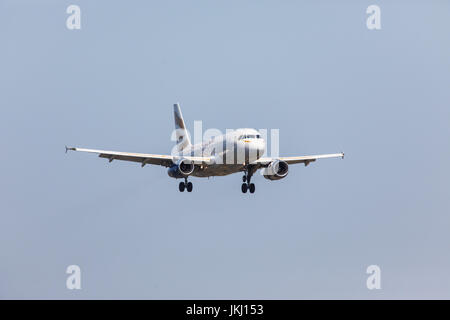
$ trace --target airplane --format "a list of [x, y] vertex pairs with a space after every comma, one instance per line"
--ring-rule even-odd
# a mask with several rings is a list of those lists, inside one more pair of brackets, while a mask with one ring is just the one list
[[174, 109], [176, 144], [176, 150], [170, 155], [166, 155], [110, 151], [70, 147], [66, 146], [66, 150], [85, 152], [98, 154], [102, 158], [106, 158], [111, 162], [115, 160], [120, 160], [140, 163], [142, 167], [149, 164], [167, 167], [169, 176], [176, 179], [184, 179], [179, 185], [179, 192], [193, 192], [193, 183], [187, 180], [189, 176], [201, 177], [223, 176], [239, 172], [243, 172], [241, 189], [242, 193], [255, 193], [255, 184], [251, 182], [252, 176], [258, 169], [262, 170], [263, 177], [269, 180], [279, 180], [285, 178], [288, 174], [290, 164], [302, 163], [306, 166], [319, 159], [340, 157], [344, 159], [344, 153], [326, 154], [306, 156], [282, 157], [264, 157], [266, 143], [257, 130], [249, 128], [238, 129], [223, 135], [216, 136], [208, 141], [192, 145], [184, 121], [179, 104], [175, 103]]

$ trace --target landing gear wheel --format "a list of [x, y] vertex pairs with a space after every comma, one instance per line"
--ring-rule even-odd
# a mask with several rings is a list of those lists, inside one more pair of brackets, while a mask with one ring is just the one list
[[247, 177], [244, 175], [242, 179], [244, 183], [247, 182]]
[[187, 192], [191, 192], [193, 188], [193, 186], [192, 182], [188, 182], [186, 186]]
[[184, 182], [180, 182], [179, 185], [179, 190], [180, 192], [184, 192], [185, 188], [186, 187]]
[[255, 187], [254, 183], [250, 183], [248, 187], [250, 192], [250, 193], [254, 193], [255, 191]]
[[246, 193], [248, 189], [248, 185], [245, 183], [243, 183], [241, 187], [242, 192], [245, 193]]

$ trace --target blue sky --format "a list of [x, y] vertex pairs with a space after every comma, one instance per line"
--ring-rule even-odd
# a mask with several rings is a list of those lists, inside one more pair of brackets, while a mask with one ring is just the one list
[[[0, 172], [0, 298], [133, 298], [144, 299], [183, 298], [284, 298], [291, 299], [314, 298], [450, 298], [449, 216], [450, 60], [450, 4], [446, 1], [196, 1], [22, 1], [0, 1], [0, 87], [0, 144], [3, 156]], [[269, 182], [258, 175], [254, 180], [257, 191], [252, 196], [240, 192], [241, 174], [209, 179], [194, 179], [194, 193], [178, 193], [176, 180], [169, 178], [165, 168], [107, 161], [88, 154], [64, 154], [64, 145], [134, 152], [170, 153], [173, 125], [172, 104], [180, 101], [187, 127], [193, 127], [194, 120], [203, 120], [203, 128], [275, 128], [280, 130], [280, 154], [288, 156], [346, 151], [346, 160], [328, 159], [311, 164], [291, 166], [287, 179]], [[82, 269], [82, 290], [67, 290], [65, 269], [74, 263]], [[373, 3], [381, 7], [381, 30], [369, 31], [366, 27], [366, 8]], [[81, 30], [66, 29], [66, 9], [71, 3], [81, 6]], [[375, 263], [381, 267], [381, 290], [366, 289], [366, 267]]]

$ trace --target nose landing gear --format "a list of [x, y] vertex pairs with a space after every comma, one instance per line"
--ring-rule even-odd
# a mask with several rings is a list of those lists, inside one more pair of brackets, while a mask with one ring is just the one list
[[183, 193], [186, 188], [187, 192], [192, 192], [193, 188], [193, 186], [192, 182], [188, 182], [187, 179], [188, 178], [185, 178], [185, 182], [180, 182], [179, 185], [179, 191]]

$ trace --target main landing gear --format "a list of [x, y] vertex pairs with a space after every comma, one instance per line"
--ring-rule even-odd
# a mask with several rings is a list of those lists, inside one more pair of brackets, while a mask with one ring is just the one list
[[186, 188], [187, 192], [192, 192], [193, 188], [193, 186], [192, 182], [188, 182], [187, 179], [188, 178], [185, 178], [185, 182], [180, 182], [179, 185], [179, 191], [183, 193]]
[[241, 189], [242, 192], [245, 193], [248, 191], [251, 193], [254, 193], [255, 191], [255, 187], [254, 183], [251, 183], [251, 178], [253, 174], [252, 170], [246, 170], [245, 174], [242, 179], [244, 183], [242, 184]]

